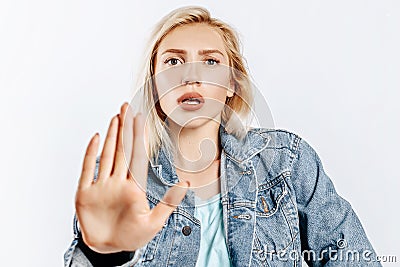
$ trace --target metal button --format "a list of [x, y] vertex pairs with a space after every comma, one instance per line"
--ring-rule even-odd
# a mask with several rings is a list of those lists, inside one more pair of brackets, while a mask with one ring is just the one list
[[182, 229], [182, 233], [186, 236], [190, 235], [191, 233], [191, 227], [189, 226], [184, 226]]
[[252, 174], [252, 171], [250, 170], [246, 170], [248, 171], [244, 171], [240, 172], [240, 174], [245, 175], [247, 174], [248, 175]]

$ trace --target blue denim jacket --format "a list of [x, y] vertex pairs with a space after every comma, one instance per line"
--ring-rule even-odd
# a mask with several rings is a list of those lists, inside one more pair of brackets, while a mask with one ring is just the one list
[[[239, 140], [225, 131], [221, 125], [220, 130], [220, 140], [223, 151], [221, 155], [221, 189], [225, 235], [232, 266], [301, 266], [301, 256], [311, 266], [382, 266], [376, 259], [376, 255], [357, 216], [349, 203], [337, 194], [331, 180], [324, 171], [322, 164], [315, 150], [305, 141], [296, 134], [283, 130], [260, 128], [251, 129], [243, 140]], [[122, 266], [195, 266], [200, 245], [200, 222], [194, 216], [194, 192], [189, 190], [182, 202], [167, 220], [163, 228], [146, 246], [135, 252], [134, 258]], [[147, 197], [151, 208], [155, 206], [170, 186], [178, 182], [178, 177], [170, 162], [171, 158], [168, 152], [161, 148], [157, 165], [149, 166]], [[80, 233], [75, 219], [74, 228], [75, 238], [65, 255], [65, 266], [91, 266], [86, 258], [76, 245]], [[190, 235], [184, 235], [182, 229], [191, 229]]]

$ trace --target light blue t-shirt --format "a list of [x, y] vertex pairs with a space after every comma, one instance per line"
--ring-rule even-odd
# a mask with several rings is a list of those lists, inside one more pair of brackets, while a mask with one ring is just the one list
[[222, 205], [220, 198], [220, 193], [204, 201], [195, 195], [196, 206], [195, 211], [195, 217], [200, 220], [201, 226], [201, 236], [199, 256], [195, 267], [218, 266], [231, 266], [228, 253], [224, 232]]

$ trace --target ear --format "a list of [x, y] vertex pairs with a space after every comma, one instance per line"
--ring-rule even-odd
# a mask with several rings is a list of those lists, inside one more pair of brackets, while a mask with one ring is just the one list
[[227, 90], [227, 97], [233, 97], [235, 89], [235, 82], [231, 79], [229, 87]]

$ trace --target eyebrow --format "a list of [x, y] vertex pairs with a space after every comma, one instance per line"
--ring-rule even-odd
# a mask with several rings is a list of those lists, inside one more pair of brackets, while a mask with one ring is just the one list
[[204, 55], [216, 53], [221, 54], [223, 57], [224, 55], [220, 50], [216, 49], [209, 49], [207, 50], [201, 50], [197, 53], [200, 55]]
[[[220, 50], [216, 49], [204, 49], [206, 50], [202, 50], [198, 51], [198, 54], [201, 55], [205, 55], [215, 53], [221, 54], [223, 57], [224, 55]], [[171, 53], [180, 54], [186, 55], [188, 53], [184, 50], [180, 49], [167, 49], [160, 55], [163, 55], [167, 53]]]
[[168, 49], [164, 51], [161, 55], [163, 55], [167, 53], [183, 54], [187, 54], [185, 50], [179, 49]]

